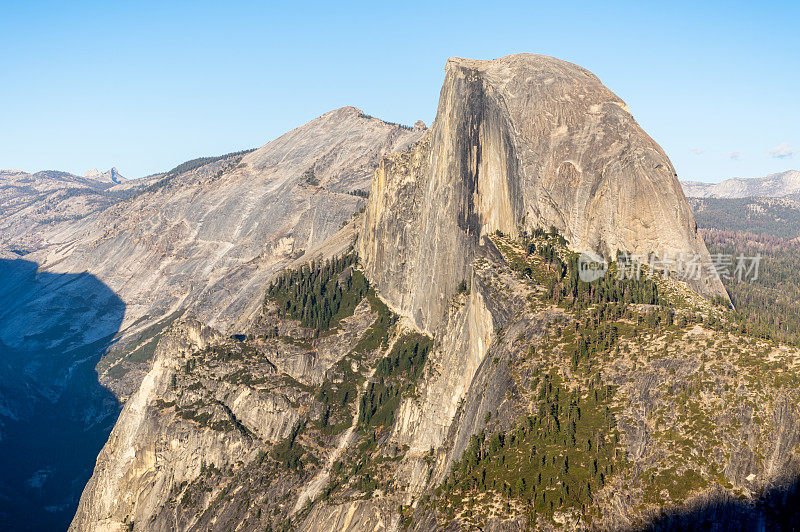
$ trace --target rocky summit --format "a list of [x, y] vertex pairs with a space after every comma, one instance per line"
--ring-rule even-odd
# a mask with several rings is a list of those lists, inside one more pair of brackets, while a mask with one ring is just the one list
[[[586, 69], [551, 57], [521, 53], [492, 61], [448, 59], [436, 117], [430, 128], [386, 123], [351, 107], [333, 111], [255, 150], [198, 160], [156, 177], [150, 185], [47, 237], [27, 258], [44, 273], [87, 271], [125, 305], [115, 322], [117, 341], [98, 364], [100, 379], [124, 405], [84, 489], [70, 528], [75, 531], [160, 530], [681, 530], [713, 523], [723, 529], [783, 527], [798, 518], [800, 349], [755, 332], [731, 306], [669, 159], [635, 121], [626, 105]], [[703, 275], [684, 281], [672, 273], [625, 276], [620, 256], [694, 256]], [[580, 276], [580, 253], [605, 257], [609, 275], [588, 281]], [[37, 291], [25, 308], [35, 315], [50, 301]], [[58, 391], [56, 374], [41, 378]]]
[[[375, 176], [360, 249], [367, 273], [396, 307], [414, 318], [417, 325], [429, 331], [439, 320], [458, 282], [468, 274], [482, 237], [498, 230], [514, 237], [538, 227], [555, 227], [576, 251], [596, 251], [612, 258], [619, 251], [643, 255], [671, 255], [683, 253], [697, 255], [708, 268], [709, 257], [672, 166], [661, 148], [638, 126], [626, 106], [591, 73], [575, 65], [546, 56], [519, 54], [492, 61], [448, 60], [436, 120], [414, 151], [385, 158]], [[709, 273], [694, 287], [705, 294], [724, 295], [724, 289], [715, 273]]]
[[[126, 309], [118, 343], [100, 365], [101, 380], [123, 399], [136, 390], [155, 347], [154, 337], [177, 315], [187, 310], [212, 325], [227, 327], [257, 309], [264, 285], [280, 268], [329, 239], [364, 206], [364, 190], [369, 187], [371, 175], [380, 157], [413, 142], [421, 133], [372, 118], [352, 106], [330, 112], [256, 150], [199, 160], [164, 174], [134, 195], [73, 226], [61, 239], [48, 238], [55, 243], [26, 257], [39, 263], [41, 269], [63, 273], [89, 271], [125, 301]], [[127, 356], [144, 345], [150, 357]]]

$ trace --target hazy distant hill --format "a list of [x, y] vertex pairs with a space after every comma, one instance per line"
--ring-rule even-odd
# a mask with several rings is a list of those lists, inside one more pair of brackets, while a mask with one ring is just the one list
[[796, 195], [779, 198], [764, 197], [734, 198], [688, 198], [689, 202], [695, 212], [695, 218], [712, 255], [735, 256], [761, 256], [758, 278], [740, 282], [734, 278], [723, 276], [723, 281], [734, 305], [759, 335], [781, 341], [800, 343], [800, 282], [797, 275], [800, 264], [800, 198]]
[[689, 198], [688, 200], [695, 213], [696, 221], [701, 228], [752, 233], [779, 237], [789, 239], [794, 239], [800, 236], [800, 202], [797, 195], [780, 198], [759, 198], [755, 197], [745, 198]]
[[19, 170], [0, 170], [0, 249], [11, 250], [20, 253], [34, 251], [52, 243], [61, 242], [65, 232], [69, 231], [76, 221], [90, 216], [125, 198], [152, 183], [154, 179], [126, 180], [113, 168], [106, 172], [91, 170], [82, 176], [55, 170], [42, 171], [32, 174]]
[[708, 183], [693, 181], [683, 181], [682, 186], [687, 197], [737, 198], [752, 197], [781, 197], [793, 194], [800, 193], [800, 172], [796, 170], [787, 171], [758, 178], [736, 178], [728, 179], [719, 183]]

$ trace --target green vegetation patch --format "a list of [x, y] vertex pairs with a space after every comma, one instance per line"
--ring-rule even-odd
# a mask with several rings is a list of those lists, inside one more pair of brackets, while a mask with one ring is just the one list
[[515, 428], [507, 432], [483, 433], [472, 436], [460, 460], [453, 464], [449, 477], [434, 493], [442, 504], [439, 508], [451, 520], [466, 508], [461, 517], [479, 518], [486, 507], [473, 507], [483, 493], [490, 502], [499, 494], [504, 501], [513, 501], [525, 508], [531, 520], [536, 513], [550, 519], [556, 511], [574, 510], [586, 513], [597, 491], [604, 487], [611, 477], [626, 465], [612, 406], [614, 387], [598, 385], [570, 389], [564, 385], [558, 374], [554, 372], [543, 376], [536, 388], [535, 414], [523, 417]]
[[315, 397], [317, 401], [323, 405], [323, 412], [317, 424], [320, 431], [323, 435], [337, 435], [351, 426], [353, 415], [350, 408], [355, 404], [358, 394], [358, 386], [365, 380], [360, 374], [353, 371], [350, 360], [346, 357], [334, 365], [333, 372], [341, 377], [340, 382], [336, 382], [326, 379], [319, 388]]
[[369, 383], [360, 400], [358, 424], [363, 430], [369, 427], [390, 426], [394, 423], [394, 414], [403, 396], [414, 391], [417, 379], [421, 376], [429, 353], [433, 345], [433, 341], [425, 335], [414, 333], [405, 336], [398, 340], [389, 354], [378, 362], [375, 373], [375, 380]]
[[582, 281], [579, 276], [579, 255], [566, 249], [566, 240], [552, 229], [549, 234], [537, 229], [533, 235], [524, 237], [520, 242], [512, 244], [508, 239], [500, 235], [495, 235], [492, 240], [504, 256], [512, 269], [535, 283], [543, 286], [545, 297], [568, 308], [575, 308], [579, 310], [598, 303], [607, 303], [660, 305], [663, 301], [656, 281], [648, 275], [630, 276], [617, 275], [618, 268], [630, 258], [619, 252], [616, 261], [609, 266], [608, 274], [589, 283]]
[[690, 469], [681, 472], [677, 472], [675, 466], [658, 472], [652, 471], [645, 473], [645, 483], [644, 502], [651, 504], [663, 504], [661, 492], [666, 490], [672, 500], [680, 502], [687, 500], [691, 493], [705, 489], [710, 484], [697, 471]]
[[283, 440], [275, 444], [272, 450], [272, 457], [286, 469], [290, 471], [302, 473], [306, 464], [309, 459], [315, 460], [298, 441], [298, 437], [304, 426], [302, 423], [298, 423], [293, 428], [290, 434]]
[[299, 269], [285, 270], [267, 289], [267, 299], [276, 302], [281, 316], [299, 320], [303, 326], [315, 329], [321, 332], [337, 326], [340, 320], [353, 314], [355, 308], [369, 290], [369, 283], [362, 273], [352, 268], [357, 262], [357, 255], [352, 252], [322, 263], [314, 262], [304, 265]]
[[367, 299], [372, 309], [378, 315], [375, 321], [360, 339], [353, 349], [353, 353], [367, 353], [379, 348], [383, 348], [388, 347], [389, 329], [397, 320], [397, 315], [392, 312], [376, 295], [374, 289], [370, 289], [367, 294]]

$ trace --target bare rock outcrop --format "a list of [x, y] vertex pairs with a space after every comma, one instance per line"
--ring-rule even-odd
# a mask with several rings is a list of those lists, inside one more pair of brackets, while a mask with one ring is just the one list
[[[175, 323], [159, 344], [154, 364], [137, 391], [126, 404], [98, 460], [94, 473], [87, 486], [72, 524], [71, 530], [124, 530], [135, 523], [150, 523], [174, 493], [203, 473], [207, 467], [220, 468], [229, 467], [239, 461], [250, 461], [261, 448], [263, 441], [275, 442], [287, 436], [297, 422], [300, 413], [290, 405], [298, 398], [284, 392], [279, 386], [263, 389], [240, 379], [241, 363], [208, 364], [210, 360], [225, 360], [236, 346], [216, 331], [192, 319]], [[273, 366], [262, 356], [249, 361], [250, 379], [277, 379]]]
[[147, 366], [125, 361], [127, 353], [153, 340], [152, 332], [162, 330], [177, 314], [187, 309], [205, 323], [226, 330], [237, 318], [250, 316], [261, 304], [263, 287], [275, 273], [305, 253], [321, 245], [355, 215], [365, 202], [360, 192], [367, 190], [375, 167], [382, 155], [404, 148], [422, 133], [370, 117], [351, 106], [329, 112], [248, 154], [234, 154], [179, 174], [165, 177], [132, 198], [116, 204], [74, 225], [54, 244], [29, 255], [45, 271], [63, 273], [88, 271], [114, 291], [126, 305], [120, 343], [99, 367], [102, 382], [123, 399], [135, 390]]
[[435, 122], [412, 152], [385, 157], [378, 170], [368, 205], [360, 248], [368, 273], [395, 307], [412, 316], [420, 327], [429, 331], [441, 321], [444, 307], [459, 281], [466, 277], [481, 236], [498, 230], [513, 236], [534, 228], [556, 227], [575, 250], [595, 251], [612, 258], [618, 250], [644, 256], [652, 252], [661, 256], [696, 255], [706, 267], [705, 275], [693, 287], [704, 294], [726, 296], [717, 274], [708, 270], [710, 260], [673, 168], [662, 149], [639, 127], [625, 104], [586, 69], [544, 55], [518, 54], [491, 61], [449, 59]]

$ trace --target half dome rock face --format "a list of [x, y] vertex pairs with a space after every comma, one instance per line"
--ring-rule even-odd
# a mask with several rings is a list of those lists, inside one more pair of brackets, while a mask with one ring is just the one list
[[594, 251], [613, 258], [618, 250], [643, 256], [696, 256], [705, 266], [704, 276], [692, 286], [705, 296], [725, 295], [672, 166], [664, 152], [637, 124], [625, 104], [586, 69], [554, 58], [530, 54], [518, 54], [491, 61], [449, 59], [435, 122], [413, 151], [385, 157], [374, 180], [360, 247], [368, 272], [392, 304], [412, 316], [419, 326], [429, 330], [437, 323], [457, 284], [469, 276], [469, 266], [480, 251], [482, 236], [497, 230], [516, 237], [522, 231], [555, 226], [576, 251]]

